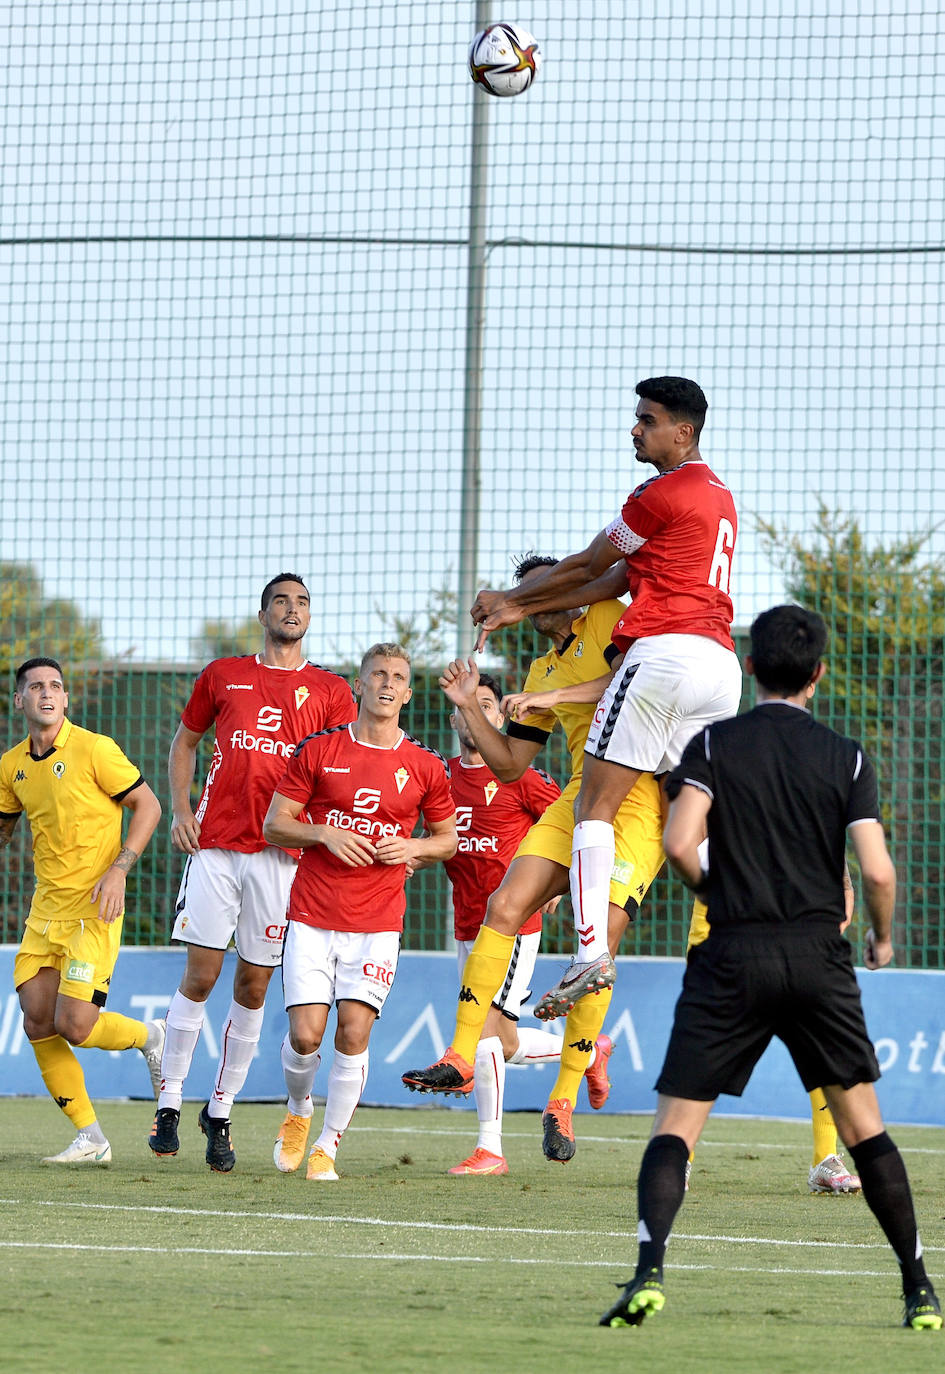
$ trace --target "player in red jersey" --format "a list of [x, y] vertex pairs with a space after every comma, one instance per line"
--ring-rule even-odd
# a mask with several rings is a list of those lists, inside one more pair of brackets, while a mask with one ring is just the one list
[[[227, 1173], [235, 1163], [228, 1119], [233, 1099], [244, 1083], [260, 1037], [266, 992], [274, 969], [280, 965], [288, 896], [298, 853], [267, 844], [261, 825], [276, 785], [295, 746], [309, 733], [352, 721], [357, 711], [349, 685], [340, 677], [307, 661], [301, 645], [310, 623], [310, 597], [301, 577], [282, 572], [264, 587], [258, 617], [265, 636], [262, 654], [213, 660], [198, 677], [170, 750], [168, 767], [173, 809], [171, 836], [173, 846], [188, 855], [179, 894], [173, 938], [187, 945], [186, 973], [169, 1007], [162, 1067], [163, 1081], [149, 1147], [161, 1158], [178, 1153], [178, 1127], [184, 1083], [204, 1020], [205, 1003], [221, 972], [225, 950], [233, 938], [237, 952], [232, 1001], [222, 1029], [220, 1058], [211, 1097], [198, 1118], [207, 1139], [206, 1158], [212, 1170]], [[213, 758], [195, 815], [190, 794], [199, 740], [214, 725]]]
[[[452, 887], [454, 925], [460, 980], [470, 951], [485, 917], [488, 898], [500, 885], [521, 841], [534, 823], [560, 794], [560, 787], [544, 771], [529, 766], [515, 782], [502, 783], [486, 764], [460, 711], [454, 710], [449, 720], [459, 739], [460, 755], [449, 760], [451, 790], [457, 809], [458, 851], [445, 865]], [[555, 907], [559, 899], [555, 898], [529, 916], [516, 936], [507, 974], [490, 1007], [476, 1052], [474, 1091], [479, 1123], [478, 1145], [470, 1156], [448, 1172], [456, 1176], [503, 1174], [509, 1170], [502, 1152], [502, 1119], [506, 1061], [518, 1065], [558, 1062], [561, 1052], [561, 1038], [547, 1031], [517, 1025], [529, 992], [541, 935], [543, 913]], [[494, 677], [480, 673], [476, 695], [484, 717], [499, 731], [503, 722], [501, 689]]]
[[699, 386], [686, 378], [662, 377], [640, 381], [633, 438], [637, 461], [653, 464], [658, 474], [635, 489], [619, 514], [582, 552], [563, 559], [525, 589], [480, 593], [471, 614], [482, 627], [479, 648], [489, 631], [537, 612], [563, 608], [586, 599], [585, 588], [623, 558], [633, 602], [614, 630], [613, 640], [625, 656], [598, 705], [588, 736], [582, 783], [576, 803], [570, 884], [578, 939], [578, 956], [559, 984], [543, 996], [535, 1014], [549, 1018], [565, 1014], [578, 998], [612, 985], [617, 972], [607, 945], [608, 889], [615, 855], [613, 822], [621, 803], [643, 774], [664, 775], [677, 763], [687, 742], [701, 727], [737, 713], [742, 677], [730, 632], [733, 614], [729, 590], [738, 519], [730, 491], [703, 462], [697, 445], [708, 405]]
[[[291, 889], [283, 964], [283, 988], [290, 1029], [281, 1049], [289, 1106], [274, 1147], [274, 1163], [283, 1173], [296, 1170], [304, 1155], [313, 1111], [311, 1094], [330, 1007], [336, 1005], [337, 1027], [322, 1131], [308, 1155], [307, 1180], [334, 1181], [336, 1152], [362, 1094], [368, 1073], [370, 1032], [389, 994], [397, 964], [403, 922], [406, 870], [450, 858], [457, 848], [456, 819], [445, 762], [440, 755], [403, 733], [398, 716], [411, 697], [409, 656], [401, 646], [382, 642], [364, 655], [354, 687], [360, 700], [355, 724], [309, 736], [296, 750], [274, 794], [262, 829], [270, 843], [302, 849], [299, 867]], [[416, 839], [412, 834], [422, 815], [427, 834]]]

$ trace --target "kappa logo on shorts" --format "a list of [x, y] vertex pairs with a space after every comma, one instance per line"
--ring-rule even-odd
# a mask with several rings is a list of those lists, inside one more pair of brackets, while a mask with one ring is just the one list
[[89, 963], [76, 960], [71, 960], [65, 970], [65, 980], [80, 983], [91, 984], [94, 980], [94, 966]]

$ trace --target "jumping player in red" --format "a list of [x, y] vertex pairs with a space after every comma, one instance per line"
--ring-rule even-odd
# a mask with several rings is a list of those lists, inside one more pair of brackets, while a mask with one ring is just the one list
[[608, 890], [614, 859], [614, 816], [642, 774], [664, 775], [678, 763], [686, 743], [700, 728], [736, 713], [743, 679], [730, 633], [733, 613], [729, 591], [738, 520], [730, 491], [702, 460], [697, 445], [708, 405], [700, 388], [687, 378], [661, 377], [639, 382], [633, 439], [637, 460], [654, 465], [658, 474], [635, 489], [616, 518], [583, 551], [562, 560], [525, 588], [480, 593], [470, 614], [481, 627], [480, 649], [488, 632], [532, 614], [573, 605], [591, 595], [589, 586], [623, 558], [633, 602], [614, 630], [613, 641], [625, 655], [598, 705], [587, 739], [582, 784], [576, 803], [570, 883], [579, 954], [558, 985], [543, 996], [535, 1013], [548, 1019], [565, 1014], [578, 998], [613, 985], [617, 971], [607, 946]]
[[[274, 1146], [274, 1163], [282, 1173], [297, 1170], [304, 1155], [313, 1110], [311, 1093], [330, 1006], [336, 1005], [337, 1024], [322, 1132], [310, 1151], [306, 1177], [313, 1181], [337, 1181], [333, 1161], [367, 1082], [369, 1035], [390, 991], [396, 969], [403, 926], [406, 870], [451, 858], [457, 846], [455, 809], [442, 756], [406, 735], [399, 725], [399, 713], [411, 697], [409, 655], [400, 645], [375, 644], [364, 656], [354, 688], [360, 700], [357, 719], [352, 725], [311, 735], [298, 746], [272, 798], [262, 831], [269, 843], [303, 851], [290, 896], [283, 963], [283, 987], [290, 1028], [281, 1050], [289, 1107]], [[413, 839], [413, 831], [422, 815], [427, 834]]]
[[[173, 938], [187, 945], [186, 971], [168, 1011], [160, 1098], [148, 1146], [160, 1157], [176, 1155], [183, 1086], [204, 1021], [205, 1003], [220, 974], [226, 948], [234, 938], [237, 954], [232, 1001], [222, 1029], [220, 1059], [209, 1103], [200, 1111], [199, 1123], [207, 1138], [206, 1159], [212, 1170], [227, 1173], [235, 1165], [229, 1118], [233, 1098], [245, 1082], [261, 1033], [266, 992], [274, 969], [280, 965], [288, 896], [298, 854], [266, 843], [261, 824], [277, 783], [297, 743], [309, 733], [353, 721], [357, 710], [349, 686], [342, 678], [307, 661], [300, 646], [310, 624], [310, 596], [300, 576], [282, 572], [264, 587], [258, 617], [265, 636], [262, 654], [213, 660], [198, 677], [170, 750], [168, 769], [173, 808], [171, 840], [188, 858], [179, 893]], [[196, 814], [190, 808], [198, 742], [211, 726], [215, 727], [213, 757]]]
[[[452, 887], [454, 927], [461, 982], [467, 957], [483, 922], [489, 895], [499, 887], [523, 837], [561, 791], [551, 776], [531, 766], [514, 782], [502, 783], [486, 764], [460, 711], [453, 711], [449, 720], [459, 739], [460, 755], [449, 760], [451, 790], [457, 809], [458, 851], [445, 865]], [[474, 1090], [479, 1122], [477, 1149], [448, 1173], [457, 1176], [507, 1174], [508, 1166], [502, 1152], [502, 1119], [506, 1061], [518, 1065], [558, 1062], [561, 1052], [561, 1037], [537, 1028], [519, 1028], [518, 1021], [530, 988], [541, 936], [543, 912], [557, 906], [557, 897], [527, 918], [515, 939], [507, 974], [490, 1007], [476, 1052]], [[481, 672], [476, 692], [483, 715], [497, 729], [502, 728], [501, 691], [494, 677]]]

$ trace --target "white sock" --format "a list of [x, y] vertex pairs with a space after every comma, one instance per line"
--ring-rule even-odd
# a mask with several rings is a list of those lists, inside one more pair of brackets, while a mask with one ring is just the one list
[[353, 1116], [366, 1083], [369, 1061], [369, 1050], [356, 1055], [346, 1055], [336, 1050], [328, 1081], [324, 1121], [322, 1131], [316, 1143], [333, 1161], [336, 1156], [339, 1143]]
[[228, 1119], [234, 1098], [244, 1085], [260, 1038], [265, 1008], [249, 1009], [232, 999], [221, 1033], [221, 1049], [214, 1086], [208, 1105], [208, 1117]]
[[501, 1136], [505, 1075], [505, 1063], [501, 1041], [497, 1036], [479, 1040], [475, 1057], [474, 1095], [479, 1123], [478, 1147], [499, 1156], [503, 1153]]
[[107, 1140], [97, 1119], [88, 1125], [82, 1128], [77, 1134], [85, 1135], [92, 1143], [99, 1144], [107, 1144]]
[[206, 1003], [189, 1000], [178, 990], [172, 999], [166, 1016], [166, 1035], [162, 1058], [162, 1086], [158, 1101], [158, 1109], [171, 1108], [180, 1110], [182, 1103], [182, 1087], [191, 1066], [193, 1056], [204, 1020]]
[[576, 958], [581, 963], [590, 962], [608, 953], [607, 934], [610, 883], [615, 860], [615, 842], [613, 826], [605, 821], [590, 820], [576, 824], [573, 833], [570, 884], [576, 932], [578, 939]]
[[296, 1116], [307, 1117], [312, 1116], [313, 1106], [311, 1098], [311, 1091], [320, 1062], [320, 1055], [317, 1050], [308, 1055], [301, 1054], [292, 1047], [287, 1033], [281, 1047], [281, 1062], [287, 1088], [289, 1112]]
[[519, 1027], [518, 1032], [519, 1046], [508, 1062], [515, 1065], [555, 1062], [560, 1060], [563, 1037], [552, 1032], [530, 1027]]

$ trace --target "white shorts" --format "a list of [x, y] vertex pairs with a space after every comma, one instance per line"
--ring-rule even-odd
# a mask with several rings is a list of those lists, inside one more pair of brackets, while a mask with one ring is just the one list
[[225, 950], [233, 939], [239, 956], [249, 964], [276, 968], [281, 962], [289, 893], [296, 870], [296, 861], [282, 849], [269, 846], [255, 854], [219, 849], [202, 849], [187, 859], [177, 901], [173, 939], [211, 949]]
[[285, 1007], [317, 1004], [330, 1006], [334, 1002], [349, 1000], [364, 1003], [380, 1014], [391, 988], [397, 966], [401, 937], [399, 932], [354, 933], [325, 930], [293, 920], [288, 923], [282, 969]]
[[585, 751], [594, 757], [658, 775], [674, 768], [691, 738], [707, 725], [736, 715], [742, 690], [742, 670], [736, 653], [703, 636], [671, 634], [644, 638], [632, 644], [621, 667], [599, 703], [588, 734]]
[[[531, 982], [541, 937], [540, 930], [529, 934], [516, 936], [512, 954], [504, 981], [492, 1003], [507, 1019], [516, 1022], [520, 1019], [521, 1009], [527, 1002], [531, 992]], [[461, 981], [468, 955], [476, 941], [456, 941], [459, 977]]]

